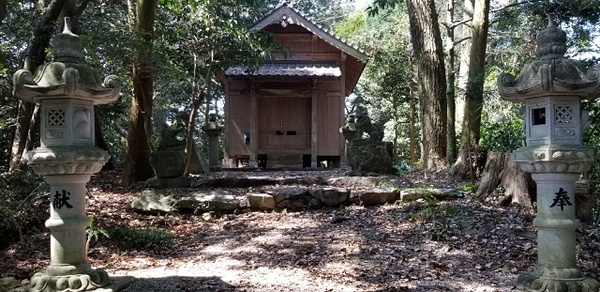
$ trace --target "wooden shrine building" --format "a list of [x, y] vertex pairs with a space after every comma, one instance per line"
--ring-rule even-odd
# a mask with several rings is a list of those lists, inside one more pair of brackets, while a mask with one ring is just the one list
[[245, 66], [230, 67], [226, 70], [224, 82], [225, 94], [225, 167], [249, 166], [254, 167], [316, 167], [326, 161], [328, 166], [338, 166], [343, 155], [345, 142], [339, 130], [345, 123], [345, 99], [353, 90], [366, 64], [368, 56], [309, 20], [287, 4], [282, 4], [254, 25], [253, 29], [263, 30], [273, 33], [276, 41], [290, 50], [291, 56], [285, 59], [281, 56], [267, 62], [250, 74]]

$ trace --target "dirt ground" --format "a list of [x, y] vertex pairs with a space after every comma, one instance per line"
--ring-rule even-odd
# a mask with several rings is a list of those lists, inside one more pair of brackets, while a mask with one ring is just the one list
[[[104, 269], [112, 276], [133, 276], [137, 279], [123, 291], [512, 291], [517, 277], [534, 266], [537, 252], [533, 219], [535, 215], [516, 206], [499, 208], [492, 200], [477, 200], [467, 194], [462, 198], [449, 201], [423, 200], [416, 202], [367, 207], [363, 206], [348, 206], [296, 212], [257, 212], [245, 210], [231, 214], [175, 214], [151, 215], [134, 213], [129, 206], [143, 185], [128, 187], [119, 186], [116, 172], [96, 176], [89, 185], [88, 212], [94, 215], [97, 225], [109, 232], [124, 226], [140, 229], [149, 228], [171, 235], [174, 241], [167, 244], [151, 240], [143, 247], [124, 249], [114, 236], [90, 242], [89, 260], [94, 267]], [[49, 263], [49, 232], [43, 230], [28, 234], [23, 242], [16, 242], [0, 252], [0, 277], [15, 277], [25, 283], [34, 272], [43, 271]], [[599, 280], [600, 228], [597, 224], [585, 223], [578, 230], [578, 263], [586, 275]], [[444, 187], [457, 187], [467, 183], [451, 181], [446, 174], [416, 172], [398, 178], [398, 184], [405, 187], [423, 184]], [[299, 175], [340, 176], [339, 172], [274, 172], [267, 175]]]

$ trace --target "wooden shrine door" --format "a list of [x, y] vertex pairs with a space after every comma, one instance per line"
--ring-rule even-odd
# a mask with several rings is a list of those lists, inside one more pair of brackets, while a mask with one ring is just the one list
[[261, 151], [286, 153], [297, 152], [300, 150], [305, 150], [309, 153], [311, 137], [311, 102], [310, 97], [286, 96], [259, 96], [259, 129], [258, 146]]

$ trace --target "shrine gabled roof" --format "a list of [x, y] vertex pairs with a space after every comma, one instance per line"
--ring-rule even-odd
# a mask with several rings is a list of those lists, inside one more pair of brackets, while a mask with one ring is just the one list
[[277, 76], [310, 77], [341, 77], [341, 68], [334, 62], [322, 62], [300, 61], [278, 61], [276, 62], [269, 62], [262, 65], [254, 71], [252, 72], [250, 68], [246, 66], [234, 66], [227, 69], [225, 73], [226, 76], [246, 76], [250, 75], [255, 76]]
[[359, 60], [364, 63], [366, 63], [368, 59], [368, 55], [364, 52], [338, 37], [326, 29], [310, 20], [286, 3], [283, 3], [273, 10], [251, 28], [260, 30], [272, 24], [279, 24], [284, 25], [292, 24], [299, 25], [331, 45], [345, 53]]

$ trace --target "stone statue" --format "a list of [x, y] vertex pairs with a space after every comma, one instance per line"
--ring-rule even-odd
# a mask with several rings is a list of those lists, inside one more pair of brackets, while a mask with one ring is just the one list
[[185, 145], [187, 125], [187, 118], [190, 116], [186, 113], [178, 113], [175, 120], [173, 124], [164, 128], [160, 134], [160, 138], [157, 150], [178, 150]]
[[356, 134], [355, 139], [362, 139], [365, 132], [369, 137], [368, 139], [372, 141], [381, 141], [383, 137], [383, 131], [377, 127], [372, 123], [370, 118], [365, 108], [358, 108], [356, 115], [356, 120], [354, 123], [356, 130]]

